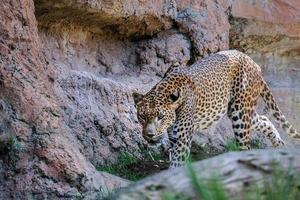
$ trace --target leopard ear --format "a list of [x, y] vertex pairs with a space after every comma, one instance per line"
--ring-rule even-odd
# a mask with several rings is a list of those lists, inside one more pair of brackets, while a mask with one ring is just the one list
[[139, 104], [137, 103], [140, 102], [144, 96], [144, 95], [141, 94], [136, 92], [133, 92], [132, 96], [133, 94], [133, 97], [135, 104]]
[[174, 92], [173, 90], [173, 94], [172, 92], [169, 97], [170, 99], [173, 103], [177, 101], [178, 100], [180, 95], [178, 90], [177, 88]]
[[163, 77], [164, 78], [175, 69], [175, 68], [180, 66], [179, 62], [176, 62], [174, 63], [168, 68]]

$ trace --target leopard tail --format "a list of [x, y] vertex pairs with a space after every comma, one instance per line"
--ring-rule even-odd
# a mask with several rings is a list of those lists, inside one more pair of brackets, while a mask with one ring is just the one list
[[274, 97], [271, 92], [265, 81], [263, 81], [263, 90], [261, 94], [261, 96], [263, 99], [265, 103], [265, 107], [266, 111], [270, 112], [273, 116], [278, 124], [286, 131], [289, 136], [295, 138], [299, 138], [300, 140], [300, 134], [290, 123], [285, 117], [280, 110], [276, 102]]

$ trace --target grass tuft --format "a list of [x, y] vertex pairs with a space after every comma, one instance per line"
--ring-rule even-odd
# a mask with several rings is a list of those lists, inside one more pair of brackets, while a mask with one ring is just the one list
[[228, 200], [228, 198], [226, 192], [222, 183], [218, 179], [216, 176], [207, 182], [207, 184], [205, 184], [198, 178], [196, 173], [191, 164], [189, 162], [187, 165], [188, 172], [193, 188], [196, 193], [198, 199], [205, 200]]
[[[240, 146], [236, 141], [235, 139], [229, 139], [226, 144], [225, 146], [225, 150], [226, 152], [235, 151], [240, 151], [242, 150]], [[257, 139], [254, 139], [250, 141], [251, 148], [254, 149], [261, 149], [262, 147], [261, 141]]]
[[240, 146], [236, 141], [235, 139], [229, 139], [226, 144], [225, 147], [226, 152], [235, 151], [239, 151], [241, 150]]
[[16, 136], [12, 135], [10, 135], [8, 142], [8, 148], [10, 151], [14, 150], [19, 151], [23, 148], [22, 147], [21, 143], [17, 140]]
[[149, 175], [160, 171], [167, 168], [169, 164], [163, 161], [165, 159], [159, 155], [153, 154], [149, 154], [149, 153], [144, 156], [144, 159], [139, 159], [136, 157], [130, 154], [125, 152], [121, 152], [119, 155], [115, 164], [109, 166], [105, 166], [97, 167], [98, 172], [99, 171], [104, 171], [121, 177], [129, 180], [136, 181]]
[[140, 179], [143, 177], [141, 177], [137, 174], [132, 172], [129, 168], [130, 164], [131, 165], [137, 164], [138, 160], [137, 158], [128, 153], [122, 152], [121, 152], [118, 157], [117, 162], [116, 164], [109, 166], [96, 167], [98, 171], [104, 171], [111, 174], [122, 177], [129, 180], [135, 181]]

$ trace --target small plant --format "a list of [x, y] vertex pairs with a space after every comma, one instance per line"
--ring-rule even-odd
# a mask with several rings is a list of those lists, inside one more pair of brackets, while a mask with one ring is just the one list
[[272, 174], [271, 181], [267, 182], [267, 180], [264, 184], [264, 189], [260, 192], [263, 194], [261, 199], [264, 200], [296, 200], [300, 199], [300, 173], [296, 176], [291, 173], [291, 168], [286, 172], [281, 168], [277, 166], [274, 166], [274, 169]]
[[240, 151], [241, 149], [240, 150], [240, 145], [237, 143], [235, 139], [229, 139], [226, 144], [225, 147], [225, 149], [227, 152], [232, 151]]
[[118, 157], [117, 163], [113, 165], [109, 166], [98, 167], [97, 170], [100, 171], [104, 171], [108, 173], [123, 177], [124, 178], [135, 181], [136, 180], [137, 180], [143, 177], [141, 177], [136, 174], [132, 172], [128, 169], [129, 166], [137, 163], [138, 161], [138, 159], [130, 154], [129, 153], [121, 152]]
[[191, 183], [195, 191], [198, 198], [198, 199], [205, 200], [227, 200], [228, 198], [225, 190], [223, 185], [219, 179], [215, 176], [205, 184], [199, 180], [195, 171], [192, 167], [190, 163], [188, 163], [187, 166], [188, 171], [190, 179], [191, 179]]
[[192, 198], [185, 196], [187, 195], [181, 194], [175, 194], [168, 192], [164, 193], [163, 192], [162, 199], [163, 200], [192, 200]]
[[[226, 144], [225, 146], [225, 150], [228, 152], [233, 151], [240, 151], [241, 149], [240, 145], [237, 143], [235, 139], [229, 139]], [[254, 139], [250, 141], [250, 145], [252, 149], [258, 149], [262, 148], [262, 146], [261, 141], [257, 139]]]
[[263, 145], [262, 144], [260, 140], [258, 139], [252, 139], [250, 142], [251, 148], [254, 149], [261, 149]]
[[159, 155], [147, 153], [144, 157], [144, 159], [139, 159], [136, 157], [128, 153], [123, 152], [119, 154], [119, 155], [116, 163], [112, 165], [99, 167], [96, 169], [99, 171], [104, 171], [124, 178], [129, 180], [136, 181], [148, 175], [161, 171], [162, 169], [166, 169], [168, 167], [168, 163], [164, 162], [162, 157]]
[[12, 135], [10, 135], [8, 141], [8, 149], [11, 151], [15, 150], [18, 151], [22, 149], [21, 143], [17, 140], [16, 136]]

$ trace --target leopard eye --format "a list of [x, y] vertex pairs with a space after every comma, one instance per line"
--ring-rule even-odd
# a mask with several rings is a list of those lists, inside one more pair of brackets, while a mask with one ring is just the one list
[[173, 102], [177, 101], [179, 97], [179, 93], [178, 90], [175, 90], [171, 95], [170, 93], [169, 99]]

